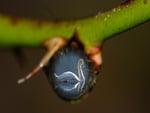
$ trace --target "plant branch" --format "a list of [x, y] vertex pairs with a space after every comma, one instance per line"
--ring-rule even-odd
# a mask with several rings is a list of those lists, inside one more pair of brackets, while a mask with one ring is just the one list
[[24, 46], [34, 46], [32, 47], [40, 46], [43, 41], [49, 38], [50, 38], [58, 36], [62, 36], [66, 38], [71, 38], [75, 31], [77, 32], [80, 39], [86, 46], [91, 46], [110, 38], [112, 36], [132, 28], [149, 20], [150, 20], [150, 0], [128, 0], [128, 2], [124, 3], [113, 9], [107, 12], [105, 12], [94, 17], [72, 21], [60, 22], [55, 22], [39, 21], [27, 19], [19, 19], [7, 16], [0, 15], [0, 46], [3, 47]]

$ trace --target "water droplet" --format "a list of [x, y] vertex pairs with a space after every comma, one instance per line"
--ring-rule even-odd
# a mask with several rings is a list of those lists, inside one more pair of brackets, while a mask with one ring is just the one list
[[109, 19], [110, 15], [110, 14], [108, 14], [107, 16]]
[[108, 19], [105, 17], [104, 20], [105, 21]]
[[119, 11], [120, 11], [120, 8], [116, 9]]
[[113, 12], [116, 12], [116, 9], [114, 7]]
[[97, 15], [94, 17], [97, 18], [101, 15], [102, 15], [102, 12], [100, 10]]

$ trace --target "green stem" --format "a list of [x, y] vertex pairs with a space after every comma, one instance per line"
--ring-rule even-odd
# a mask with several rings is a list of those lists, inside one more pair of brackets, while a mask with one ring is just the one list
[[86, 46], [91, 46], [96, 44], [114, 35], [129, 29], [150, 20], [150, 0], [129, 0], [129, 2], [121, 5], [107, 12], [105, 12], [101, 14], [94, 17], [83, 19], [78, 20], [74, 21], [60, 22], [54, 23], [56, 22], [37, 21], [33, 20], [21, 19], [12, 18], [7, 16], [0, 16], [0, 46], [2, 47], [23, 46], [40, 46], [43, 41], [49, 38], [55, 37], [58, 36], [62, 36], [66, 38], [70, 38], [74, 33], [75, 31], [77, 32], [80, 39]]

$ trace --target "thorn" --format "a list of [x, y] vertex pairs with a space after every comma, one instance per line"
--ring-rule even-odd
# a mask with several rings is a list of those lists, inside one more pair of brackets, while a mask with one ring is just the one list
[[20, 84], [27, 80], [33, 76], [38, 72], [42, 69], [40, 68], [42, 68], [47, 64], [49, 60], [59, 48], [65, 45], [67, 41], [63, 38], [61, 37], [55, 37], [52, 39], [48, 40], [42, 44], [48, 48], [48, 50], [46, 54], [45, 54], [40, 63], [37, 67], [36, 67], [26, 76], [25, 77], [18, 80], [18, 84]]
[[17, 60], [20, 67], [21, 68], [23, 68], [24, 67], [26, 62], [25, 63], [26, 58], [25, 58], [21, 48], [17, 47], [16, 46], [13, 50], [13, 53], [16, 58], [16, 60]]
[[18, 84], [22, 84], [25, 80], [24, 78], [20, 78], [17, 82]]
[[25, 77], [18, 80], [17, 83], [20, 84], [21, 84], [32, 77], [33, 76], [38, 72], [40, 71], [40, 69], [44, 66], [41, 64], [39, 65], [32, 70], [31, 73], [30, 73], [26, 76]]

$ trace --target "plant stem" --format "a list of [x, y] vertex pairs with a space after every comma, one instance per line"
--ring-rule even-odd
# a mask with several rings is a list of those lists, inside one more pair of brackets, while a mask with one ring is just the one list
[[7, 16], [0, 15], [0, 46], [3, 47], [24, 46], [31, 46], [35, 47], [40, 46], [43, 41], [49, 38], [55, 37], [57, 36], [61, 36], [69, 39], [73, 36], [75, 31], [77, 32], [80, 39], [87, 47], [95, 45], [104, 40], [108, 39], [112, 36], [132, 28], [149, 20], [150, 20], [150, 0], [127, 0], [129, 1], [123, 4], [122, 4], [115, 8], [107, 12], [105, 12], [97, 16], [84, 19], [74, 20], [76, 21], [54, 22], [39, 21], [27, 19], [19, 19]]

